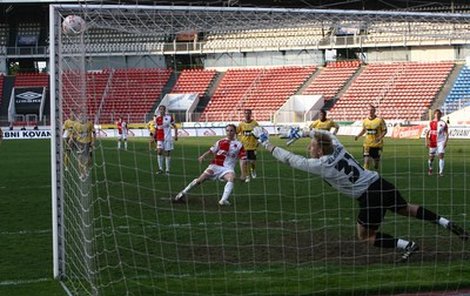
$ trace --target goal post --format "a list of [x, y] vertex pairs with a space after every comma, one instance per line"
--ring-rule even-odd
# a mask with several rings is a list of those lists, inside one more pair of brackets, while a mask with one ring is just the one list
[[[359, 207], [355, 200], [341, 195], [316, 176], [293, 170], [259, 147], [256, 162], [257, 177], [247, 184], [236, 179], [229, 206], [220, 206], [217, 202], [225, 189], [225, 183], [208, 181], [190, 191], [186, 204], [175, 204], [170, 201], [208, 166], [208, 162], [200, 163], [197, 158], [225, 134], [225, 124], [239, 123], [232, 118], [243, 118], [243, 104], [239, 104], [217, 122], [178, 122], [180, 136], [171, 154], [162, 163], [171, 167], [170, 175], [160, 174], [159, 163], [145, 126], [163, 97], [163, 89], [173, 73], [180, 74], [182, 62], [188, 62], [191, 69], [213, 65], [221, 73], [235, 65], [243, 69], [320, 66], [325, 63], [325, 50], [350, 48], [380, 56], [380, 49], [444, 46], [470, 52], [470, 14], [221, 7], [118, 5], [83, 5], [50, 5], [50, 82], [53, 273], [70, 295], [205, 295], [342, 294], [376, 294], [457, 289], [462, 286], [470, 287], [468, 261], [470, 253], [464, 244], [444, 230], [417, 220], [404, 219], [389, 212], [382, 226], [390, 233], [417, 240], [425, 246], [409, 263], [400, 266], [393, 261], [399, 254], [394, 250], [377, 249], [357, 242], [355, 238], [356, 217]], [[398, 187], [406, 199], [429, 207], [465, 226], [470, 227], [467, 216], [470, 178], [467, 174], [470, 154], [466, 140], [451, 139], [446, 157], [448, 174], [444, 178], [427, 177], [427, 153], [421, 140], [394, 140], [387, 138], [380, 173]], [[62, 20], [69, 15], [78, 15], [86, 22], [86, 30], [78, 34], [66, 34], [61, 30]], [[85, 133], [83, 142], [69, 141], [63, 130], [64, 122], [73, 115]], [[114, 120], [123, 115], [131, 127], [125, 150], [119, 143]], [[284, 140], [272, 135], [271, 142], [303, 156], [308, 142], [303, 138], [287, 148]], [[342, 135], [340, 140], [358, 161], [362, 158], [362, 144]], [[93, 145], [87, 146], [90, 134], [89, 123], [94, 127], [96, 138]], [[259, 123], [275, 133], [277, 125], [267, 120]], [[258, 83], [251, 83], [243, 95], [250, 96]], [[350, 27], [356, 29], [352, 35], [335, 34]], [[183, 40], [189, 35], [198, 36], [188, 42]], [[132, 110], [140, 110], [137, 116], [130, 114]], [[254, 117], [261, 113], [261, 108], [253, 112]], [[144, 98], [150, 93], [151, 104]]]

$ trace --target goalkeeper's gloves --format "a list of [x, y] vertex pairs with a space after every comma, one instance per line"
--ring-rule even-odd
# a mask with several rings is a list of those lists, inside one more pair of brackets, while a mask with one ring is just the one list
[[262, 127], [258, 126], [253, 129], [252, 134], [256, 137], [258, 141], [263, 147], [268, 148], [266, 147], [270, 144], [269, 139], [269, 135]]

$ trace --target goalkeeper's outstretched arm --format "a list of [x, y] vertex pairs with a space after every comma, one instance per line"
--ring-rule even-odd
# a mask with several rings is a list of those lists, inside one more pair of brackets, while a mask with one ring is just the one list
[[321, 134], [325, 135], [331, 139], [333, 144], [333, 145], [338, 146], [338, 145], [342, 146], [342, 145], [336, 137], [335, 134], [330, 132], [331, 131], [316, 129], [306, 130], [302, 130], [298, 128], [294, 127], [287, 132], [288, 133], [281, 135], [285, 138], [289, 139], [286, 143], [287, 146], [289, 146], [295, 142], [297, 140], [301, 138], [306, 137], [314, 138], [315, 136], [316, 135]]
[[[308, 158], [301, 156], [279, 147], [277, 147], [270, 143], [268, 133], [261, 128], [257, 129], [256, 127], [253, 133], [263, 147], [271, 153], [273, 157], [282, 162], [288, 165], [293, 168], [308, 172], [314, 174], [319, 175], [321, 171], [321, 161], [317, 158]], [[305, 133], [299, 134], [295, 138], [305, 137], [310, 137], [310, 132]]]

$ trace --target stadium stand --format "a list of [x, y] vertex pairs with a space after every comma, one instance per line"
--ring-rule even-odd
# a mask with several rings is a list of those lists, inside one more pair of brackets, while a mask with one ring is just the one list
[[303, 91], [303, 95], [308, 95], [319, 94], [323, 95], [325, 101], [333, 99], [338, 93], [346, 83], [354, 74], [358, 70], [360, 66], [360, 61], [340, 61], [338, 62], [332, 62], [328, 63], [326, 67], [322, 69], [309, 86]]
[[2, 106], [3, 94], [3, 89], [4, 77], [3, 73], [0, 73], [0, 107]]
[[186, 69], [181, 72], [175, 85], [172, 90], [173, 93], [198, 93], [200, 97], [204, 96], [209, 87], [213, 80], [217, 72], [215, 70], [193, 69]]
[[436, 42], [436, 40], [445, 41], [451, 39], [458, 39], [467, 34], [467, 33], [470, 28], [470, 24], [457, 24], [434, 22], [436, 23], [412, 22], [374, 22], [369, 25], [364, 35], [363, 43], [366, 45], [387, 43], [388, 44], [411, 42]]
[[330, 116], [336, 120], [351, 121], [364, 119], [368, 114], [368, 105], [372, 104], [378, 106], [378, 114], [385, 119], [420, 120], [430, 107], [441, 89], [454, 66], [452, 62], [421, 63], [415, 62], [382, 64], [382, 63], [368, 65], [364, 70], [352, 83], [348, 89], [344, 94], [334, 105], [330, 112]]
[[230, 113], [233, 112], [234, 105], [237, 105], [242, 98], [253, 86], [255, 80], [260, 76], [263, 71], [262, 69], [236, 69], [232, 70], [228, 70], [220, 83], [205, 109], [200, 119], [202, 121], [216, 121], [225, 117]]
[[8, 42], [9, 36], [9, 28], [8, 24], [2, 23], [0, 23], [0, 54], [6, 54], [6, 47]]
[[[87, 96], [86, 103], [88, 110], [88, 114], [94, 116], [98, 110], [111, 73], [109, 70], [89, 72], [86, 75], [86, 92]], [[75, 87], [81, 85], [77, 82], [80, 78], [80, 74], [70, 71], [66, 71], [63, 75], [63, 109], [66, 113], [67, 117], [71, 111], [79, 112], [81, 107], [83, 106], [82, 98], [80, 96], [80, 90]]]
[[[152, 36], [152, 34], [146, 34], [141, 32], [137, 33], [127, 33], [117, 30], [97, 28], [89, 28], [87, 31], [87, 39], [85, 45], [87, 51], [99, 54], [106, 53], [138, 52], [159, 51], [163, 50], [163, 37], [159, 36]], [[80, 41], [78, 42], [80, 36], [69, 36], [63, 40], [64, 46], [64, 51], [69, 52], [74, 52], [79, 50]]]
[[26, 36], [39, 35], [40, 33], [41, 24], [39, 23], [19, 23], [17, 29], [18, 30], [17, 35], [20, 36]]
[[[160, 98], [162, 90], [167, 82], [173, 69], [147, 68], [149, 69], [125, 69], [97, 71], [87, 73], [87, 86], [86, 90], [87, 96], [87, 106], [89, 116], [99, 123], [112, 123], [117, 115], [125, 116], [129, 122], [144, 122], [146, 114], [150, 112], [156, 101]], [[78, 85], [73, 81], [80, 78], [73, 72], [68, 72], [64, 74], [64, 89], [68, 90], [64, 94], [64, 108], [68, 113], [72, 110], [79, 111], [82, 101], [75, 99], [79, 95], [79, 91], [71, 85]]]
[[113, 72], [111, 75], [109, 84], [103, 94], [103, 101], [100, 105], [98, 112], [100, 115], [98, 120], [102, 123], [112, 122], [115, 116], [119, 115], [123, 116], [130, 122], [143, 122], [145, 119], [145, 115], [149, 113], [157, 100], [161, 97], [162, 88], [166, 85], [173, 69], [148, 68], [150, 69], [119, 69]]
[[316, 70], [315, 66], [300, 67], [296, 66], [290, 67], [281, 67], [266, 69], [246, 69], [228, 70], [206, 108], [201, 116], [200, 121], [216, 121], [241, 120], [242, 115], [241, 110], [248, 108], [253, 110], [253, 114], [256, 120], [262, 121], [270, 119], [274, 112], [278, 110], [286, 101], [289, 97], [295, 93], [302, 85]]
[[272, 48], [277, 49], [280, 47], [301, 47], [318, 45], [324, 37], [325, 33], [321, 27], [309, 26], [304, 26], [297, 28], [269, 29], [247, 30], [213, 32], [207, 35], [203, 50], [222, 50], [231, 49], [254, 48]]
[[48, 73], [19, 73], [16, 75], [14, 87], [48, 87], [49, 85], [49, 77]]
[[470, 105], [470, 67], [464, 66], [461, 70], [450, 92], [446, 98], [443, 106], [443, 110], [446, 114], [453, 112]]

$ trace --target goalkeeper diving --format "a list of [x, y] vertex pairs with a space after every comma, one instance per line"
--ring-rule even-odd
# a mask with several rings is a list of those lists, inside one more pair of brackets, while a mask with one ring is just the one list
[[402, 252], [399, 262], [406, 262], [412, 254], [419, 250], [418, 244], [413, 241], [394, 237], [379, 230], [381, 224], [387, 211], [388, 210], [400, 215], [413, 217], [440, 225], [457, 235], [461, 240], [468, 240], [469, 233], [453, 222], [419, 205], [408, 203], [401, 195], [396, 187], [381, 177], [377, 172], [364, 169], [343, 146], [335, 136], [327, 131], [315, 130], [303, 131], [298, 128], [291, 128], [283, 135], [289, 142], [304, 137], [312, 138], [308, 145], [309, 158], [295, 154], [282, 148], [274, 146], [269, 140], [269, 134], [261, 127], [256, 127], [252, 132], [263, 147], [271, 153], [274, 158], [292, 167], [312, 174], [321, 176], [327, 183], [340, 192], [358, 201], [360, 209], [357, 219], [357, 231], [358, 239], [376, 247], [385, 248], [396, 248]]

